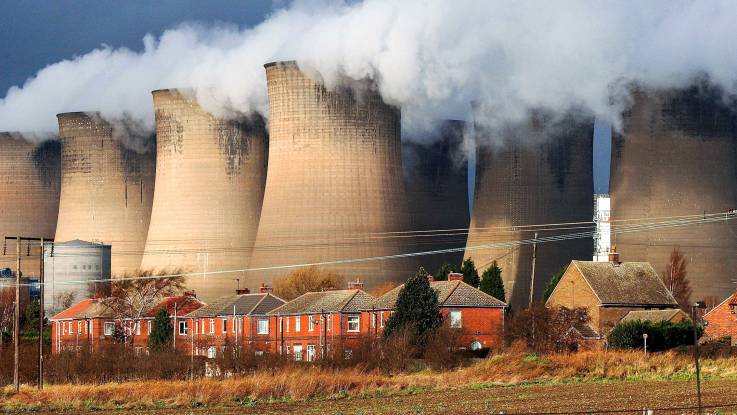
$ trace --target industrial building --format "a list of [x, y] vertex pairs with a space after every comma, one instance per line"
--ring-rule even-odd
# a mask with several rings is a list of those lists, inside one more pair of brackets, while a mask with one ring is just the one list
[[[593, 186], [592, 163], [593, 118], [571, 113], [558, 119], [539, 112], [533, 114], [524, 122], [492, 130], [481, 125], [476, 125], [477, 155], [475, 193], [465, 257], [473, 259], [480, 273], [496, 260], [501, 268], [508, 302], [514, 307], [526, 306], [529, 301], [534, 248], [532, 242], [537, 232], [539, 238], [582, 232], [568, 227], [543, 225], [582, 222], [591, 223], [593, 216]], [[534, 299], [541, 299], [544, 286], [554, 273], [574, 259], [590, 259], [592, 254], [593, 239], [590, 237], [537, 244], [534, 275]], [[529, 241], [524, 244], [515, 243], [523, 240]]]
[[[347, 278], [362, 277], [369, 289], [387, 280], [403, 281], [416, 270], [404, 259], [380, 259], [375, 257], [404, 253], [412, 250], [406, 239], [393, 232], [405, 232], [411, 228], [407, 197], [402, 178], [399, 109], [386, 104], [370, 82], [346, 80], [336, 89], [330, 90], [318, 79], [303, 72], [294, 61], [265, 64], [269, 102], [269, 127], [270, 137], [268, 171], [263, 207], [250, 268], [259, 270], [248, 275], [248, 286], [289, 273], [289, 264], [320, 263], [319, 267], [343, 273]], [[374, 257], [374, 260], [345, 263], [341, 261]], [[277, 269], [260, 269], [270, 267], [286, 267]]]
[[44, 298], [44, 308], [47, 313], [53, 313], [58, 312], [84, 299], [97, 297], [102, 295], [109, 294], [111, 274], [111, 246], [103, 244], [78, 240], [45, 244], [44, 255], [44, 279], [45, 285]]
[[62, 149], [61, 175], [62, 181], [55, 242], [79, 240], [112, 245], [111, 269], [113, 277], [124, 275], [139, 268], [149, 224], [154, 183], [154, 154], [150, 152], [140, 153], [126, 147], [125, 142], [129, 137], [125, 128], [110, 123], [96, 113], [72, 112], [57, 115]]
[[236, 279], [244, 279], [243, 272], [228, 272], [247, 268], [257, 230], [266, 177], [267, 147], [267, 136], [263, 119], [256, 115], [248, 119], [230, 121], [218, 118], [202, 109], [186, 90], [158, 90], [153, 92], [157, 132], [156, 187], [142, 268], [160, 271], [179, 269], [198, 275], [187, 279], [188, 288], [196, 291], [198, 297], [207, 301], [232, 292], [237, 286]]
[[[466, 232], [470, 219], [468, 192], [468, 161], [463, 149], [465, 122], [456, 120], [442, 122], [437, 128], [437, 132], [428, 137], [416, 137], [402, 143], [402, 160], [412, 226], [415, 233], [415, 252], [422, 252], [455, 248], [462, 248], [466, 242]], [[458, 267], [463, 259], [463, 251], [417, 257], [416, 262], [433, 273], [444, 261]]]
[[[20, 236], [42, 238], [53, 238], [55, 233], [58, 213], [60, 185], [60, 146], [58, 141], [53, 140], [35, 144], [24, 138], [21, 134], [0, 132], [0, 154], [3, 158], [0, 162], [0, 238]], [[40, 244], [28, 245], [25, 241], [21, 246], [22, 258], [22, 275], [27, 276], [39, 276]], [[15, 242], [9, 241], [0, 252], [0, 268], [10, 267], [15, 271], [17, 248]]]
[[[687, 276], [693, 289], [692, 298], [719, 301], [734, 292], [734, 281], [737, 277], [737, 221], [730, 220], [726, 212], [737, 207], [737, 150], [735, 140], [735, 115], [727, 106], [721, 92], [700, 83], [688, 89], [655, 91], [635, 88], [633, 92], [633, 104], [624, 115], [622, 134], [613, 134], [610, 185], [612, 228], [612, 240], [625, 261], [649, 261], [659, 273], [667, 267], [671, 251], [678, 246], [687, 260]], [[622, 232], [645, 223], [700, 219], [719, 212], [724, 213], [724, 221], [651, 229], [641, 229], [637, 232]]]

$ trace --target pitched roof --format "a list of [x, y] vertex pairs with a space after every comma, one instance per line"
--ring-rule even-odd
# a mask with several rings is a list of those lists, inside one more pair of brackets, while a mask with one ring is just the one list
[[80, 319], [91, 318], [109, 318], [113, 317], [110, 309], [102, 304], [96, 299], [85, 299], [64, 310], [51, 317], [50, 320]]
[[670, 321], [679, 315], [688, 318], [682, 310], [678, 309], [667, 309], [663, 310], [634, 310], [627, 313], [619, 322], [621, 323], [631, 321], [647, 321], [655, 323], [663, 321]]
[[235, 314], [238, 315], [263, 314], [275, 308], [284, 304], [284, 300], [269, 293], [255, 293], [253, 294], [245, 294], [233, 295], [222, 297], [199, 309], [187, 315], [187, 317], [192, 317], [196, 318], [203, 317], [209, 317], [231, 315]]
[[[438, 293], [439, 306], [452, 307], [476, 307], [495, 308], [506, 307], [506, 304], [498, 299], [477, 289], [462, 281], [458, 280], [454, 281], [434, 281], [430, 283], [431, 288], [435, 289]], [[367, 309], [394, 309], [404, 283], [381, 296], [371, 303]]]
[[579, 270], [594, 292], [603, 304], [620, 304], [643, 305], [677, 306], [677, 302], [665, 286], [660, 277], [648, 262], [625, 262], [617, 264], [609, 262], [579, 261], [571, 261]]
[[735, 292], [735, 293], [731, 295], [714, 307], [709, 310], [704, 316], [705, 317], [709, 315], [720, 307], [725, 304], [732, 307], [737, 305], [737, 292]]
[[160, 302], [151, 308], [142, 315], [145, 317], [154, 317], [160, 310], [165, 309], [170, 316], [175, 315], [175, 307], [177, 316], [183, 316], [205, 306], [206, 304], [195, 297], [191, 295], [182, 295], [178, 296], [166, 297]]
[[592, 326], [586, 323], [577, 323], [572, 326], [572, 330], [574, 330], [585, 340], [596, 340], [601, 339], [601, 337]]
[[318, 292], [312, 292], [306, 293], [287, 303], [270, 311], [268, 314], [298, 314], [328, 312], [358, 312], [370, 305], [374, 297], [361, 290], [355, 289], [348, 290], [337, 290]]

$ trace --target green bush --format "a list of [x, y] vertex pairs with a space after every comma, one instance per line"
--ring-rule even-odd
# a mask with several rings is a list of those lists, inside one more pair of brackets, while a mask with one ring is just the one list
[[[644, 344], [643, 334], [648, 333], [648, 350], [653, 351], [661, 351], [684, 345], [693, 345], [693, 328], [691, 322], [687, 320], [676, 323], [668, 321], [663, 321], [655, 323], [648, 321], [641, 321], [637, 320], [618, 324], [608, 335], [608, 340], [610, 347], [618, 349], [630, 349], [643, 348]], [[700, 337], [703, 333], [703, 327], [697, 326], [697, 336]]]

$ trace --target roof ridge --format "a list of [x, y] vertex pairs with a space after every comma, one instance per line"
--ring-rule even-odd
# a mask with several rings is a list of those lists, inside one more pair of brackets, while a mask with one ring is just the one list
[[268, 293], [261, 293], [259, 294], [264, 294], [266, 295], [262, 295], [258, 302], [245, 314], [247, 315], [251, 315], [255, 309], [257, 309], [259, 305], [263, 302], [266, 297], [267, 297]]
[[447, 294], [444, 299], [443, 298], [441, 302], [439, 298], [439, 304], [442, 305], [446, 303], [447, 301], [451, 296], [458, 288], [463, 281], [459, 280], [455, 280], [457, 281], [448, 281], [454, 283], [455, 283], [452, 288]]
[[341, 311], [341, 313], [356, 296], [359, 292], [360, 291], [359, 289], [355, 289], [353, 293], [342, 303], [341, 304], [337, 311]]

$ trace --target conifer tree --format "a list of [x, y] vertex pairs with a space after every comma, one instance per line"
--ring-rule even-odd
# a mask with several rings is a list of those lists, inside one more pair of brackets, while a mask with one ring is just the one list
[[167, 311], [164, 309], [159, 310], [155, 316], [153, 327], [149, 336], [148, 345], [151, 350], [160, 350], [171, 346], [173, 334], [173, 327]]
[[463, 261], [460, 272], [463, 274], [463, 281], [468, 284], [478, 289], [480, 283], [480, 279], [476, 268], [474, 262], [471, 258], [468, 258]]
[[494, 260], [489, 268], [483, 272], [480, 285], [480, 290], [502, 301], [505, 301], [505, 291], [502, 276], [502, 270], [498, 265], [497, 261]]
[[435, 275], [434, 274], [434, 279], [437, 281], [446, 281], [448, 278], [448, 274], [455, 271], [453, 266], [451, 265], [447, 262], [443, 262], [438, 269]]
[[388, 320], [384, 332], [384, 336], [388, 337], [402, 329], [411, 327], [416, 335], [414, 343], [421, 351], [426, 344], [427, 336], [430, 332], [439, 327], [442, 321], [442, 316], [439, 310], [438, 293], [430, 285], [427, 272], [421, 266], [414, 276], [409, 278], [399, 292], [394, 312]]

